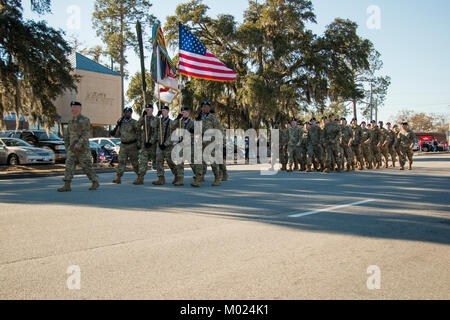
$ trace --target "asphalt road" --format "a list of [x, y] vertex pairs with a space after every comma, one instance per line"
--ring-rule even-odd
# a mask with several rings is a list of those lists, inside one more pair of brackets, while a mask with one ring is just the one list
[[[230, 180], [217, 188], [211, 187], [212, 177], [210, 170], [205, 185], [198, 190], [189, 186], [191, 173], [186, 171], [185, 187], [177, 188], [170, 185], [172, 174], [166, 175], [169, 185], [154, 187], [155, 172], [148, 173], [144, 187], [131, 185], [136, 175], [127, 172], [123, 185], [112, 185], [113, 174], [100, 174], [101, 188], [94, 192], [88, 191], [89, 183], [85, 176], [75, 177], [72, 193], [58, 193], [55, 189], [63, 184], [60, 177], [0, 181], [0, 299], [450, 299], [450, 154], [417, 156], [413, 172], [390, 169], [326, 175], [319, 173], [279, 173], [273, 176], [261, 175], [258, 166], [229, 166]], [[81, 289], [69, 289], [67, 282], [78, 276]], [[78, 266], [80, 272], [66, 273], [70, 266]]]

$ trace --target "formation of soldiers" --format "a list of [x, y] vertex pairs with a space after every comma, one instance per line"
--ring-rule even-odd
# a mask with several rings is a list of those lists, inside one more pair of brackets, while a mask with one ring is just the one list
[[408, 159], [408, 169], [412, 171], [413, 157], [413, 148], [415, 140], [415, 133], [408, 128], [408, 122], [401, 123], [401, 128], [397, 125], [393, 126], [388, 122], [385, 129], [383, 122], [370, 121], [369, 127], [364, 121], [358, 126], [357, 119], [353, 119], [348, 126], [346, 118], [341, 118], [339, 123], [332, 113], [331, 115], [322, 117], [320, 125], [315, 117], [303, 124], [295, 118], [285, 124], [285, 128], [280, 128], [280, 121], [276, 122], [275, 128], [280, 129], [280, 162], [282, 166], [281, 171], [292, 172], [296, 170], [310, 172], [314, 170], [328, 173], [332, 171], [341, 172], [345, 170], [350, 171], [379, 168], [383, 167], [388, 168], [390, 160], [394, 169], [398, 157], [400, 169], [405, 171], [406, 159]]
[[[414, 132], [408, 129], [408, 125], [405, 121], [400, 128], [387, 122], [385, 129], [383, 122], [372, 121], [368, 128], [364, 121], [359, 126], [354, 118], [348, 126], [345, 118], [340, 118], [340, 124], [332, 114], [322, 118], [321, 124], [314, 118], [304, 124], [294, 119], [287, 123], [284, 128], [280, 128], [280, 122], [276, 122], [275, 128], [280, 130], [279, 153], [283, 171], [292, 172], [296, 170], [310, 172], [314, 170], [328, 173], [335, 170], [339, 173], [343, 170], [354, 171], [357, 165], [359, 170], [379, 168], [383, 167], [382, 158], [384, 158], [384, 167], [388, 168], [390, 159], [394, 168], [398, 157], [401, 171], [405, 169], [406, 159], [410, 162], [408, 169], [412, 170], [413, 158]], [[172, 160], [172, 151], [175, 146], [183, 141], [183, 137], [179, 136], [177, 141], [172, 140], [172, 133], [178, 129], [183, 129], [190, 134], [191, 145], [190, 166], [194, 174], [192, 187], [200, 187], [205, 178], [208, 165], [202, 157], [201, 161], [194, 161], [196, 142], [194, 122], [190, 117], [191, 111], [188, 107], [181, 108], [181, 112], [175, 120], [169, 119], [169, 106], [162, 106], [155, 117], [153, 114], [153, 105], [147, 104], [143, 113], [139, 120], [132, 119], [132, 108], [125, 108], [123, 114], [110, 134], [120, 139], [121, 143], [118, 158], [117, 176], [112, 183], [120, 184], [129, 159], [138, 178], [132, 184], [143, 185], [149, 162], [156, 164], [158, 180], [151, 182], [158, 186], [166, 184], [164, 165], [165, 161], [174, 177], [172, 184], [176, 186], [184, 186], [184, 160], [177, 164]], [[76, 164], [80, 165], [92, 182], [91, 190], [96, 190], [99, 186], [98, 179], [93, 168], [89, 145], [90, 120], [81, 114], [82, 105], [74, 100], [71, 104], [73, 119], [69, 122], [65, 135], [65, 144], [67, 152], [64, 186], [58, 189], [59, 193], [71, 191], [71, 184]], [[205, 101], [201, 105], [201, 111], [194, 120], [202, 123], [202, 135], [210, 129], [217, 129], [225, 136], [222, 127], [209, 102]], [[220, 186], [222, 181], [229, 180], [225, 163], [215, 163], [213, 150], [210, 165], [214, 175], [213, 186]], [[202, 139], [200, 157], [209, 145], [215, 142], [215, 140]]]

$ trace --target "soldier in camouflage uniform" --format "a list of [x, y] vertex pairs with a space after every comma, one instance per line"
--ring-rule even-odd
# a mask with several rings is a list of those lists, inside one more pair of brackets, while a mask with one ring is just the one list
[[300, 166], [300, 171], [306, 171], [306, 167], [308, 162], [307, 155], [307, 141], [308, 131], [307, 131], [309, 127], [306, 123], [302, 125], [301, 121], [300, 120], [299, 126], [302, 130], [302, 137], [300, 147], [300, 156], [299, 160]]
[[144, 178], [147, 172], [148, 168], [148, 163], [150, 159], [153, 166], [156, 162], [156, 145], [154, 142], [154, 138], [156, 134], [156, 119], [153, 115], [153, 105], [147, 104], [143, 113], [142, 117], [139, 119], [137, 124], [139, 129], [143, 134], [142, 135], [141, 148], [139, 158], [139, 175], [136, 181], [133, 182], [133, 184], [138, 185], [144, 184]]
[[382, 140], [381, 132], [379, 128], [376, 124], [376, 120], [372, 120], [374, 121], [371, 121], [372, 143], [372, 151], [374, 164], [376, 168], [376, 169], [380, 169], [381, 165], [381, 156], [380, 147], [379, 147]]
[[361, 146], [362, 140], [362, 131], [361, 127], [357, 124], [357, 119], [353, 118], [351, 123], [352, 129], [352, 138], [350, 142], [349, 143], [352, 149], [353, 153], [357, 160], [359, 165], [358, 168], [360, 170], [364, 170], [364, 162], [362, 154]]
[[71, 192], [71, 186], [70, 186], [76, 166], [77, 161], [88, 177], [92, 182], [92, 186], [88, 190], [96, 190], [99, 186], [98, 179], [92, 165], [92, 157], [89, 144], [90, 130], [90, 120], [82, 115], [81, 114], [82, 105], [78, 102], [74, 101], [71, 104], [73, 119], [69, 121], [66, 133], [64, 139], [67, 152], [65, 166], [64, 186], [58, 189], [59, 192]]
[[399, 146], [401, 153], [400, 166], [401, 166], [400, 170], [404, 170], [404, 166], [406, 162], [406, 158], [408, 158], [409, 164], [408, 170], [412, 170], [413, 158], [413, 150], [415, 139], [415, 135], [413, 131], [408, 128], [408, 123], [403, 121], [402, 128], [398, 134], [399, 142]]
[[156, 152], [156, 158], [157, 174], [158, 180], [152, 182], [152, 184], [157, 185], [165, 185], [164, 166], [164, 162], [166, 161], [174, 177], [172, 184], [175, 184], [180, 179], [179, 174], [177, 171], [177, 167], [173, 161], [171, 155], [173, 148], [174, 144], [171, 139], [172, 132], [176, 129], [176, 125], [169, 117], [169, 106], [164, 105], [158, 113], [156, 121], [156, 134], [154, 140], [157, 145]]
[[[325, 166], [324, 162], [324, 158], [322, 146], [323, 142], [323, 133], [322, 129], [318, 126], [316, 118], [312, 118], [310, 121], [311, 125], [308, 130], [307, 140], [308, 150], [308, 158], [312, 161], [314, 165], [316, 170], [320, 170], [323, 171]], [[311, 168], [307, 168], [307, 170]]]
[[288, 156], [287, 155], [288, 134], [288, 133], [287, 129], [281, 128], [280, 127], [280, 122], [276, 120], [275, 125], [275, 129], [279, 129], [279, 154], [280, 162], [282, 166], [280, 171], [286, 171], [287, 169]]
[[361, 150], [364, 158], [366, 162], [367, 169], [373, 169], [373, 158], [371, 150], [372, 150], [372, 131], [366, 127], [366, 122], [363, 121], [361, 124]]
[[[194, 163], [194, 149], [195, 145], [194, 134], [194, 121], [190, 119], [190, 108], [186, 107], [182, 107], [181, 112], [176, 119], [174, 123], [177, 129], [186, 130], [186, 132], [189, 133], [191, 140], [191, 153], [189, 159], [190, 166], [194, 174], [194, 178], [199, 174], [196, 171], [196, 167]], [[184, 161], [177, 165], [177, 174], [179, 178], [174, 184], [176, 186], [184, 186]], [[181, 143], [183, 138], [181, 135], [177, 143]], [[181, 153], [180, 157], [185, 157]]]
[[353, 131], [351, 127], [347, 125], [347, 121], [345, 117], [341, 118], [341, 137], [340, 142], [343, 153], [343, 160], [345, 157], [346, 161], [346, 165], [347, 171], [353, 170], [354, 171], [355, 170], [354, 155], [351, 147], [353, 138]]
[[323, 173], [328, 173], [332, 171], [332, 166], [333, 160], [337, 163], [337, 172], [341, 172], [341, 158], [339, 145], [340, 131], [341, 133], [340, 125], [334, 121], [335, 118], [333, 114], [330, 114], [328, 123], [325, 118], [324, 135], [324, 146], [327, 155], [326, 160], [326, 167]]
[[380, 137], [380, 141], [378, 145], [380, 150], [380, 152], [384, 159], [385, 165], [384, 167], [387, 168], [389, 167], [388, 162], [389, 164], [389, 152], [388, 147], [391, 142], [390, 140], [391, 138], [387, 130], [382, 126], [384, 125], [383, 121], [379, 121]]
[[[202, 121], [202, 134], [204, 135], [207, 130], [212, 129], [216, 129], [220, 131], [222, 127], [218, 119], [215, 114], [211, 113], [211, 106], [208, 101], [204, 101], [201, 106], [202, 113], [197, 116], [196, 121]], [[203, 159], [203, 164], [196, 165], [196, 172], [201, 173], [201, 176], [196, 176], [194, 181], [190, 186], [196, 187], [200, 187], [203, 180], [204, 182], [204, 176], [203, 169], [206, 163], [205, 159]], [[210, 164], [214, 174], [215, 180], [211, 186], [220, 186], [222, 178], [219, 166], [215, 161]], [[216, 143], [216, 141], [207, 141], [203, 140], [202, 153], [203, 153], [206, 147], [213, 143]], [[215, 157], [215, 151], [212, 151], [211, 157]]]
[[399, 164], [401, 167], [401, 163], [402, 153], [400, 147], [400, 138], [399, 136], [400, 130], [397, 124], [396, 123], [393, 127], [393, 130], [395, 134], [395, 141], [393, 145], [393, 147], [396, 153], [398, 158]]
[[392, 163], [392, 167], [395, 168], [396, 156], [396, 152], [394, 148], [394, 146], [396, 143], [396, 133], [392, 130], [390, 121], [386, 124], [387, 128], [387, 134], [389, 137], [389, 144], [387, 145], [388, 151], [391, 156]]
[[303, 133], [301, 128], [297, 126], [297, 121], [294, 117], [291, 121], [291, 126], [288, 130], [288, 146], [289, 164], [289, 168], [286, 172], [293, 172], [294, 164], [294, 156], [296, 156], [298, 160], [299, 158], [300, 160], [300, 147]]
[[132, 112], [132, 108], [128, 107], [124, 109], [124, 116], [118, 121], [116, 126], [110, 133], [112, 137], [120, 138], [121, 142], [118, 159], [117, 177], [112, 182], [116, 184], [121, 184], [121, 178], [125, 172], [127, 160], [129, 159], [136, 174], [139, 176], [139, 153], [141, 137], [140, 129], [138, 128], [137, 121], [131, 118]]

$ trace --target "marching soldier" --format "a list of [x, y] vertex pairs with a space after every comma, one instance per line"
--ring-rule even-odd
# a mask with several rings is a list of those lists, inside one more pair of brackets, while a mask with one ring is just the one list
[[364, 161], [362, 155], [361, 145], [362, 141], [362, 131], [361, 127], [357, 124], [357, 119], [353, 118], [351, 122], [352, 130], [352, 138], [349, 144], [351, 146], [353, 153], [354, 154], [359, 165], [358, 168], [360, 170], [364, 170]]
[[376, 169], [380, 169], [381, 165], [381, 154], [379, 145], [382, 140], [380, 129], [378, 127], [375, 120], [371, 121], [372, 142], [372, 148], [373, 160], [376, 167]]
[[300, 148], [302, 136], [302, 130], [298, 127], [297, 122], [297, 121], [294, 117], [291, 121], [291, 126], [288, 130], [288, 148], [289, 164], [289, 168], [286, 172], [293, 172], [294, 162], [294, 158], [296, 155], [297, 159], [300, 159]]
[[372, 137], [371, 130], [366, 127], [366, 123], [364, 120], [361, 124], [361, 149], [362, 153], [367, 165], [367, 169], [373, 169], [373, 158], [371, 150], [372, 148]]
[[133, 184], [138, 185], [144, 184], [144, 178], [148, 169], [148, 163], [150, 159], [153, 166], [156, 162], [156, 145], [155, 141], [156, 131], [156, 119], [153, 115], [153, 106], [149, 104], [146, 104], [145, 109], [141, 118], [139, 119], [137, 124], [139, 129], [143, 134], [142, 137], [141, 148], [139, 158], [139, 175], [136, 181], [133, 182]]
[[158, 117], [162, 116], [156, 120], [156, 135], [155, 140], [157, 145], [156, 150], [156, 158], [157, 174], [158, 180], [152, 182], [153, 185], [165, 185], [164, 166], [165, 160], [174, 176], [174, 180], [172, 184], [178, 183], [180, 179], [176, 166], [172, 159], [171, 154], [174, 146], [171, 140], [171, 135], [175, 127], [169, 117], [169, 106], [164, 105], [158, 113]]
[[387, 148], [388, 152], [391, 156], [392, 163], [392, 167], [395, 168], [396, 157], [396, 153], [394, 149], [394, 145], [396, 144], [396, 134], [392, 129], [391, 124], [389, 121], [386, 125], [387, 129], [387, 134], [389, 141], [388, 145], [387, 143]]
[[337, 165], [337, 172], [340, 173], [341, 171], [341, 157], [339, 148], [340, 128], [339, 124], [333, 120], [336, 119], [332, 113], [329, 117], [329, 123], [324, 116], [325, 120], [324, 133], [324, 146], [326, 150], [326, 167], [323, 173], [328, 173], [332, 171], [333, 158]]
[[[306, 167], [308, 163], [307, 154], [307, 140], [309, 124], [305, 122], [304, 126], [300, 121], [299, 126], [302, 131], [302, 137], [300, 147], [300, 171], [306, 171], [307, 169]], [[311, 162], [310, 165], [311, 167]]]
[[282, 166], [280, 171], [286, 171], [287, 169], [287, 163], [288, 159], [287, 152], [288, 137], [288, 133], [287, 129], [281, 128], [280, 127], [280, 122], [276, 120], [275, 125], [275, 129], [279, 129], [279, 154], [280, 162]]
[[96, 175], [92, 165], [92, 156], [90, 150], [89, 140], [90, 134], [90, 120], [81, 114], [82, 106], [80, 102], [73, 101], [71, 104], [71, 110], [73, 117], [73, 119], [69, 121], [66, 133], [64, 139], [67, 152], [65, 167], [64, 186], [58, 189], [58, 192], [71, 192], [71, 186], [70, 186], [76, 166], [77, 161], [78, 162], [88, 177], [92, 182], [92, 186], [88, 190], [96, 190], [99, 186], [97, 175]]
[[382, 126], [384, 125], [383, 121], [379, 121], [380, 137], [380, 141], [378, 145], [380, 150], [381, 155], [383, 156], [385, 161], [385, 166], [383, 167], [387, 168], [389, 167], [388, 162], [389, 164], [389, 152], [388, 147], [391, 142], [391, 138], [387, 130]]
[[[211, 106], [208, 101], [204, 101], [201, 106], [201, 114], [197, 115], [196, 121], [202, 121], [202, 133], [204, 134], [207, 130], [212, 129], [216, 129], [220, 130], [221, 126], [220, 122], [215, 115], [211, 113]], [[196, 187], [200, 187], [203, 180], [204, 182], [204, 177], [203, 168], [206, 163], [205, 159], [203, 159], [203, 164], [196, 165], [196, 171], [202, 176], [196, 176], [195, 181], [190, 186]], [[211, 163], [211, 167], [214, 174], [215, 180], [211, 186], [220, 186], [222, 177], [221, 177], [219, 165], [214, 161]], [[214, 141], [204, 141], [203, 139], [202, 154], [205, 148], [212, 143], [217, 143]], [[210, 156], [215, 157], [214, 150]]]
[[412, 170], [413, 158], [413, 151], [412, 151], [414, 146], [415, 136], [414, 132], [408, 128], [408, 124], [407, 122], [403, 122], [402, 124], [402, 128], [399, 133], [398, 138], [399, 136], [399, 145], [401, 153], [401, 162], [400, 164], [401, 166], [400, 170], [404, 170], [404, 166], [406, 162], [406, 157], [408, 158], [409, 164], [408, 170]]
[[393, 130], [395, 134], [395, 141], [393, 147], [396, 153], [398, 158], [399, 164], [401, 167], [401, 163], [402, 153], [400, 147], [400, 138], [399, 136], [400, 130], [397, 124], [396, 123], [393, 127]]
[[347, 166], [347, 171], [353, 170], [354, 172], [355, 168], [354, 159], [354, 155], [351, 147], [353, 138], [353, 132], [351, 127], [347, 125], [347, 122], [346, 118], [342, 117], [341, 120], [341, 138], [340, 140], [341, 146], [343, 153], [343, 160], [345, 157], [347, 163], [346, 168]]
[[308, 156], [314, 164], [317, 171], [318, 170], [323, 171], [325, 166], [324, 163], [324, 156], [322, 147], [323, 141], [323, 131], [317, 123], [316, 117], [310, 120], [311, 125], [308, 130]]
[[[190, 162], [190, 166], [194, 174], [194, 179], [198, 174], [196, 171], [196, 167], [194, 163], [194, 148], [195, 144], [194, 135], [194, 121], [190, 119], [190, 111], [191, 111], [189, 107], [182, 107], [181, 112], [178, 116], [174, 124], [177, 128], [186, 130], [189, 134], [191, 139], [191, 149]], [[173, 184], [176, 186], [184, 186], [184, 161], [177, 165], [177, 172], [179, 179]], [[182, 143], [182, 137], [179, 137], [178, 143]]]
[[120, 138], [121, 142], [118, 158], [117, 178], [112, 182], [116, 184], [121, 184], [121, 178], [125, 172], [127, 159], [130, 159], [133, 168], [136, 174], [139, 176], [139, 165], [138, 156], [140, 147], [141, 133], [137, 121], [131, 118], [133, 110], [129, 107], [125, 108], [123, 117], [118, 121], [116, 126], [110, 134], [116, 138]]

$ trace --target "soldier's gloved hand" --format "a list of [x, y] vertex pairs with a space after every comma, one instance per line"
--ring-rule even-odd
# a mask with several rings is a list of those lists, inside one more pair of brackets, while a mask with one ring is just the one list
[[196, 118], [196, 121], [201, 121], [202, 117], [202, 115], [203, 114], [199, 113]]
[[147, 111], [145, 109], [142, 114], [142, 116], [146, 116], [147, 115]]
[[159, 146], [161, 150], [165, 150], [166, 148], [167, 147], [163, 144], [159, 144]]
[[176, 119], [176, 120], [180, 120], [182, 118], [182, 114], [179, 114]]
[[162, 111], [160, 109], [157, 114], [157, 117], [160, 117], [162, 115]]
[[124, 117], [123, 119], [123, 117], [117, 121], [117, 125], [120, 126], [123, 122]]

